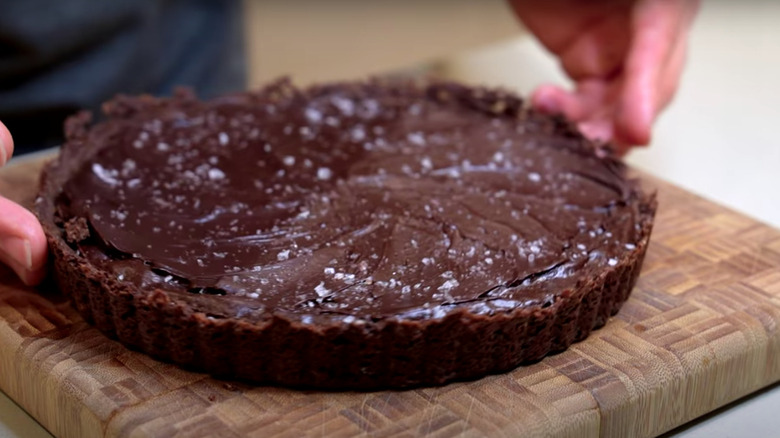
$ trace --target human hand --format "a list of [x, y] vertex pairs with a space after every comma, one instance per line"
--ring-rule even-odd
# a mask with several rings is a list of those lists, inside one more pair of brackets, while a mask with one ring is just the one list
[[[40, 224], [35, 216], [25, 208], [5, 198], [0, 195], [0, 262], [11, 267], [25, 284], [32, 285], [39, 283], [44, 278], [46, 261], [47, 246], [46, 239]], [[0, 122], [0, 168], [11, 158], [13, 151], [13, 140], [6, 127]]]
[[700, 0], [509, 0], [521, 20], [546, 48], [558, 56], [564, 70], [575, 83], [575, 90], [568, 91], [553, 85], [542, 85], [532, 94], [532, 103], [535, 108], [548, 113], [560, 113], [577, 123], [581, 133], [594, 140], [612, 141], [622, 155], [633, 145], [646, 145], [650, 142], [652, 125], [659, 114], [671, 101], [678, 87], [686, 56], [688, 34], [699, 6]]

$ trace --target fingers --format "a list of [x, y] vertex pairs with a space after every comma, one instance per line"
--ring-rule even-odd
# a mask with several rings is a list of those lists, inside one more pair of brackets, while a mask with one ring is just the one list
[[13, 140], [7, 128], [0, 121], [0, 167], [2, 167], [11, 157], [13, 153]]
[[625, 78], [624, 89], [620, 100], [616, 123], [618, 134], [623, 140], [629, 143], [643, 145], [649, 143], [651, 127], [657, 111], [657, 98], [660, 75], [670, 53], [670, 47], [673, 43], [673, 34], [672, 25], [667, 19], [668, 12], [664, 10], [664, 3], [653, 0], [643, 0], [637, 5], [634, 21], [635, 30], [625, 69]]
[[0, 197], [0, 242], [0, 262], [10, 266], [24, 282], [29, 285], [37, 284], [43, 279], [46, 260], [47, 243], [42, 229], [37, 219], [31, 212], [7, 199]]
[[610, 141], [613, 137], [613, 124], [611, 119], [605, 118], [599, 118], [585, 121], [578, 123], [578, 127], [581, 133], [586, 137], [592, 140], [603, 142]]
[[632, 6], [632, 10], [615, 7], [610, 10], [603, 10], [584, 21], [573, 39], [562, 38], [563, 33], [545, 32], [551, 29], [550, 22], [531, 22], [534, 33], [541, 37], [548, 36], [543, 42], [558, 54], [565, 71], [578, 83], [576, 91], [570, 92], [554, 86], [541, 86], [532, 97], [532, 103], [539, 110], [549, 113], [559, 113], [576, 122], [583, 133], [591, 139], [610, 141], [623, 153], [631, 145], [645, 145], [650, 142], [652, 126], [659, 112], [667, 106], [676, 92], [685, 61], [688, 32], [701, 0], [635, 0], [615, 4]]
[[586, 26], [570, 44], [558, 53], [562, 67], [569, 77], [576, 81], [589, 78], [607, 78], [612, 76], [622, 68], [630, 42], [630, 9], [624, 7], [602, 12], [605, 16], [595, 22], [587, 22]]
[[686, 59], [687, 49], [687, 45], [685, 40], [681, 40], [677, 44], [662, 76], [659, 88], [658, 107], [659, 112], [668, 106], [673, 99], [678, 89]]
[[615, 124], [615, 138], [627, 144], [646, 145], [650, 141], [652, 125], [657, 115], [674, 93], [681, 72], [684, 55], [684, 48], [677, 50], [680, 44], [684, 45], [687, 37], [687, 29], [698, 5], [698, 1], [684, 0], [640, 0], [636, 5], [633, 18], [633, 36], [624, 70], [623, 90], [618, 103]]
[[[44, 278], [47, 246], [45, 236], [37, 219], [33, 214], [24, 208], [0, 196], [0, 262], [11, 267], [25, 284], [32, 285], [37, 284]], [[13, 153], [13, 140], [6, 127], [0, 122], [0, 166], [4, 165], [11, 157]]]
[[583, 115], [585, 111], [583, 103], [579, 97], [572, 93], [557, 86], [551, 85], [542, 85], [532, 95], [532, 105], [540, 111], [549, 114], [561, 114], [572, 120], [579, 120]]
[[534, 107], [543, 112], [551, 114], [560, 114], [577, 123], [579, 130], [587, 137], [593, 140], [606, 142], [613, 139], [613, 120], [614, 114], [612, 102], [614, 98], [614, 85], [609, 81], [594, 79], [580, 81], [575, 92], [570, 92], [558, 87], [550, 85], [541, 86], [534, 93], [532, 97], [532, 103]]
[[687, 2], [688, 10], [683, 14], [683, 18], [681, 22], [681, 28], [676, 39], [676, 43], [661, 78], [661, 84], [659, 87], [658, 112], [666, 108], [673, 99], [678, 89], [682, 75], [686, 60], [689, 33], [691, 24], [699, 7], [699, 0]]
[[580, 80], [576, 85], [576, 90], [572, 92], [553, 85], [544, 85], [539, 87], [532, 96], [532, 104], [541, 111], [552, 114], [559, 113], [574, 121], [579, 121], [604, 114], [609, 100], [614, 93], [610, 90], [610, 81], [599, 79]]

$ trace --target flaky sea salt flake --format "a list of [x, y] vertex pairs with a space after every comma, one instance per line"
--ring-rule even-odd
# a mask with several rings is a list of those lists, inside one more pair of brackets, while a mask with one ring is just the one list
[[459, 285], [459, 282], [455, 279], [450, 279], [441, 284], [437, 289], [437, 290], [442, 291], [449, 291]]
[[326, 167], [320, 167], [317, 172], [317, 178], [321, 180], [329, 180], [332, 176], [332, 170]]
[[225, 173], [219, 169], [217, 168], [212, 168], [208, 170], [208, 175], [209, 179], [216, 181], [216, 180], [220, 180], [225, 178]]
[[320, 282], [314, 289], [317, 294], [320, 298], [323, 298], [330, 294], [331, 291], [324, 286], [324, 282]]

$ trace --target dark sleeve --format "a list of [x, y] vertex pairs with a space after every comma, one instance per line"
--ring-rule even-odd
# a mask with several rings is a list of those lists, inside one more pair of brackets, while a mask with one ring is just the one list
[[118, 93], [167, 95], [178, 85], [191, 86], [203, 97], [244, 89], [246, 74], [240, 1], [236, 0], [0, 0], [0, 121], [6, 124], [13, 135], [18, 153], [56, 145], [61, 141], [62, 123], [65, 117], [80, 109], [98, 110], [100, 104]]

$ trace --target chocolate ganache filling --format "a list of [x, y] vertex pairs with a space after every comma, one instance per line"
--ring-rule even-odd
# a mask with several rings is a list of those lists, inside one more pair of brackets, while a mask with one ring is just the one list
[[316, 87], [301, 91], [282, 83], [262, 91], [202, 102], [191, 98], [116, 101], [114, 111], [125, 113], [93, 127], [84, 141], [91, 154], [65, 183], [58, 203], [59, 215], [70, 225], [80, 223], [87, 229], [79, 239], [68, 239], [92, 264], [143, 291], [164, 290], [195, 304], [211, 301], [210, 315], [247, 317], [276, 311], [303, 322], [331, 319], [382, 318], [417, 319], [446, 314], [451, 309], [464, 307], [476, 313], [492, 313], [521, 307], [550, 305], [557, 296], [619, 261], [641, 238], [636, 185], [625, 178], [623, 166], [611, 157], [599, 157], [578, 134], [560, 135], [566, 123], [526, 110], [519, 99], [496, 92], [469, 89], [452, 84], [381, 86], [372, 83]]

